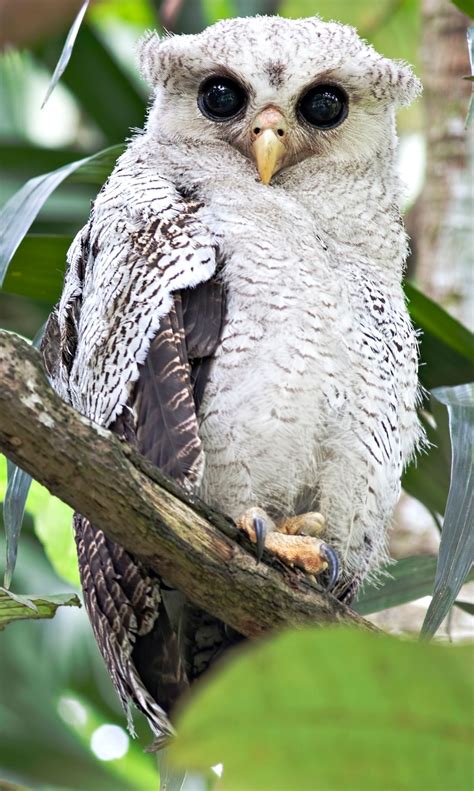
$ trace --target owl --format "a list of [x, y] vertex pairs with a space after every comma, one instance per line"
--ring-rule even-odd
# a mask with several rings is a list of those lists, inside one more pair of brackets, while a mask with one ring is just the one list
[[[78, 411], [120, 436], [169, 476], [236, 521], [254, 543], [258, 560], [264, 547], [285, 562], [316, 576], [338, 597], [349, 603], [361, 581], [386, 561], [386, 533], [399, 495], [401, 473], [422, 438], [417, 416], [417, 340], [407, 312], [401, 282], [408, 242], [400, 219], [401, 188], [396, 173], [395, 108], [416, 98], [421, 86], [407, 65], [386, 59], [360, 39], [353, 28], [315, 18], [288, 20], [277, 16], [224, 20], [196, 35], [146, 35], [139, 48], [139, 67], [153, 89], [145, 130], [136, 133], [94, 203], [89, 221], [70, 247], [63, 293], [48, 323], [42, 349], [47, 373], [56, 391]], [[160, 747], [170, 735], [173, 707], [180, 694], [241, 636], [200, 609], [77, 513], [74, 524], [85, 603], [97, 641], [125, 708], [133, 702], [147, 717]]]

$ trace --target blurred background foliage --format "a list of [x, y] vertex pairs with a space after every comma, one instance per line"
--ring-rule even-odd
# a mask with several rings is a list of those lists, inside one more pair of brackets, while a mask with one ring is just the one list
[[[425, 100], [398, 114], [401, 132], [400, 173], [407, 186], [406, 220], [414, 248], [408, 271], [407, 293], [414, 322], [423, 329], [421, 379], [426, 389], [461, 385], [473, 380], [473, 338], [463, 325], [472, 319], [472, 296], [466, 291], [472, 246], [469, 212], [471, 149], [463, 126], [469, 99], [469, 61], [465, 44], [466, 18], [447, 0], [249, 0], [102, 0], [91, 2], [67, 68], [44, 108], [40, 109], [69, 28], [82, 0], [0, 0], [0, 206], [7, 202], [27, 180], [112, 147], [109, 151], [69, 174], [44, 204], [12, 259], [0, 296], [0, 326], [32, 338], [45, 320], [60, 292], [66, 251], [73, 236], [87, 219], [91, 203], [131, 130], [142, 126], [149, 91], [135, 69], [134, 48], [137, 38], [150, 26], [177, 32], [195, 32], [222, 17], [277, 12], [290, 17], [317, 15], [355, 25], [361, 35], [387, 56], [408, 60], [425, 82]], [[38, 789], [150, 789], [156, 786], [154, 759], [141, 750], [150, 740], [145, 724], [136, 716], [140, 742], [131, 742], [124, 729], [124, 718], [91, 635], [84, 610], [66, 609], [49, 622], [17, 623], [0, 636], [0, 778]], [[77, 590], [78, 580], [69, 508], [33, 483], [28, 500], [13, 590], [27, 594]], [[406, 472], [404, 487], [441, 523], [448, 495], [451, 454], [446, 409], [432, 398], [425, 401], [422, 417], [434, 447]], [[435, 559], [410, 557], [394, 566], [394, 581], [380, 591], [364, 589], [358, 603], [359, 612], [370, 613], [431, 593], [436, 570]], [[198, 702], [197, 724], [212, 715], [212, 704]], [[2, 499], [6, 488], [6, 464], [1, 459], [0, 492]], [[465, 12], [473, 14], [471, 0], [460, 3]], [[468, 612], [473, 606], [461, 601]]]

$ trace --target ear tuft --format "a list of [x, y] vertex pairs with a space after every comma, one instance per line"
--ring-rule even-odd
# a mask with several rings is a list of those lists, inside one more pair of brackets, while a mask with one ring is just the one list
[[156, 83], [158, 72], [158, 52], [161, 40], [156, 31], [147, 31], [137, 43], [137, 59], [139, 68], [142, 75], [151, 86]]
[[421, 81], [415, 75], [410, 65], [405, 62], [399, 61], [395, 63], [398, 68], [399, 75], [398, 94], [396, 98], [397, 104], [400, 106], [406, 106], [410, 104], [421, 95], [423, 88]]
[[422, 83], [415, 75], [410, 65], [403, 61], [391, 60], [386, 60], [386, 90], [392, 101], [398, 106], [406, 106], [412, 103], [422, 92]]

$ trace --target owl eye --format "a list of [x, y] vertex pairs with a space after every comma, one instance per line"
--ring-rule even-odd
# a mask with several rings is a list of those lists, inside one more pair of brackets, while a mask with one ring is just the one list
[[328, 129], [333, 128], [341, 123], [347, 117], [348, 109], [348, 98], [344, 91], [336, 86], [330, 85], [317, 85], [309, 90], [300, 100], [298, 106], [298, 110], [300, 114], [308, 123], [317, 128], [322, 129]]
[[203, 115], [214, 121], [223, 121], [228, 120], [236, 116], [245, 106], [247, 102], [247, 96], [245, 90], [236, 82], [228, 78], [218, 76], [207, 79], [200, 88], [198, 98], [198, 105]]

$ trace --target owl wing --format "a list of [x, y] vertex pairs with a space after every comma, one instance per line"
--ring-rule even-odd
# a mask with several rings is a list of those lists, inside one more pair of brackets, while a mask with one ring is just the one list
[[202, 459], [202, 454], [196, 418], [203, 395], [211, 361], [220, 339], [225, 303], [223, 284], [214, 276], [207, 282], [192, 289], [179, 291], [173, 295], [173, 304], [168, 314], [163, 318], [158, 332], [152, 341], [145, 361], [140, 367], [140, 372], [125, 410], [111, 428], [134, 444], [143, 455], [163, 471], [181, 483], [194, 481]]
[[[136, 184], [133, 211], [112, 205], [120, 190], [115, 177], [98, 198], [89, 223], [73, 243], [68, 258], [68, 268], [62, 297], [47, 325], [42, 350], [47, 374], [58, 393], [84, 414], [133, 444], [145, 457], [182, 483], [198, 480], [203, 461], [198, 429], [197, 412], [205, 387], [210, 361], [219, 341], [224, 311], [224, 289], [215, 274], [215, 252], [212, 239], [195, 217], [196, 205], [172, 194], [168, 184], [149, 190], [147, 184]], [[169, 596], [156, 576], [78, 513], [73, 519], [86, 608], [100, 649], [125, 709], [133, 701], [146, 715], [159, 743], [173, 732], [167, 715], [177, 697], [189, 682], [178, 619], [167, 603]]]

